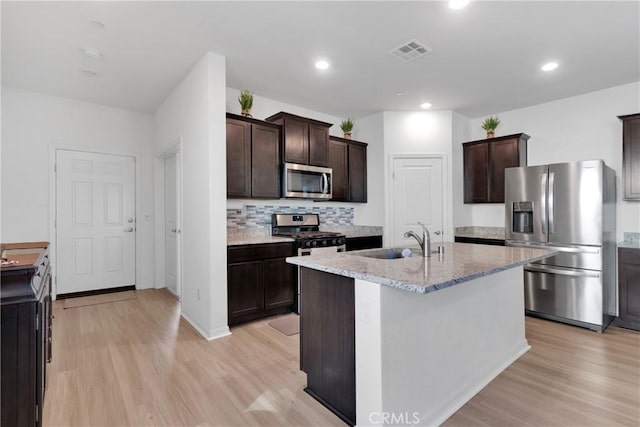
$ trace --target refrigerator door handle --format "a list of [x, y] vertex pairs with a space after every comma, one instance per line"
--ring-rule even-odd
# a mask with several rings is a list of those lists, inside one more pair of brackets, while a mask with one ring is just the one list
[[535, 265], [526, 265], [524, 268], [525, 271], [537, 272], [562, 275], [566, 276], [579, 277], [600, 278], [600, 273], [596, 272], [590, 272], [582, 270], [567, 270]]
[[541, 226], [543, 234], [547, 234], [547, 180], [548, 176], [547, 173], [544, 173], [541, 178], [541, 186], [543, 190], [542, 195], [540, 202], [541, 210]]
[[549, 193], [548, 210], [549, 212], [548, 216], [549, 228], [549, 234], [555, 234], [554, 211], [554, 197], [555, 199], [554, 190], [555, 172], [549, 172]]

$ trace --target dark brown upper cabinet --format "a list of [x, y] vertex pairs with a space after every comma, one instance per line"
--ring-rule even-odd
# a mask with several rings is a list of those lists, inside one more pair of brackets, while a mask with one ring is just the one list
[[505, 189], [504, 174], [505, 169], [510, 167], [527, 166], [527, 142], [530, 137], [523, 133], [511, 135], [463, 143], [464, 181], [464, 203], [504, 203], [504, 193]]
[[281, 191], [280, 180], [280, 127], [271, 123], [227, 113], [226, 133], [227, 169], [227, 198], [266, 198], [275, 199], [280, 198]]
[[332, 168], [332, 200], [338, 201], [357, 202], [367, 202], [367, 144], [352, 140], [331, 136], [329, 142], [329, 167]]
[[640, 113], [631, 115], [619, 116], [623, 123], [623, 166], [622, 170], [623, 190], [623, 200], [640, 200]]
[[266, 121], [280, 125], [282, 127], [283, 145], [283, 158], [284, 162], [327, 167], [329, 163], [329, 129], [332, 124], [298, 116], [288, 113], [280, 112], [265, 119]]

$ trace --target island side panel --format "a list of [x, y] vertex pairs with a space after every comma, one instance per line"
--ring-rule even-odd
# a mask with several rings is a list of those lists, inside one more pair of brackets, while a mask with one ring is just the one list
[[352, 425], [356, 423], [355, 320], [355, 298], [354, 279], [306, 268], [300, 266], [301, 332], [300, 342], [301, 348], [301, 369], [307, 373], [307, 392], [346, 422]]
[[[402, 417], [413, 424], [426, 425], [438, 425], [442, 423], [506, 368], [529, 349], [525, 336], [524, 317], [524, 291], [522, 266], [483, 277], [429, 294], [422, 295], [382, 286], [379, 300], [366, 288], [376, 284], [356, 281], [357, 342], [356, 353], [365, 352], [380, 364], [358, 365], [357, 384], [371, 382], [370, 377], [380, 377], [381, 391], [358, 389], [357, 402], [359, 424], [376, 424], [376, 414], [371, 419], [371, 410]], [[371, 339], [375, 340], [376, 321], [380, 327], [380, 342], [372, 345]]]

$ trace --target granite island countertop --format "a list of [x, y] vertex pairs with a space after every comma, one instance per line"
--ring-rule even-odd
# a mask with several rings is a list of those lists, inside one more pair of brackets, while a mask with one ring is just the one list
[[[444, 243], [445, 253], [441, 255], [434, 253], [429, 259], [416, 254], [408, 258], [392, 259], [371, 258], [364, 255], [382, 251], [382, 249], [376, 249], [325, 255], [317, 255], [286, 258], [289, 263], [338, 275], [349, 277], [421, 294], [432, 292], [542, 259], [559, 251], [552, 249], [540, 249], [508, 247], [455, 243]], [[415, 252], [419, 252], [419, 247], [410, 247]]]

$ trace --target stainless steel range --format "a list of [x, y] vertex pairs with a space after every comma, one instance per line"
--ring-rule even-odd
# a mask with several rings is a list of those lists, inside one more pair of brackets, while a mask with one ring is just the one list
[[341, 252], [345, 251], [346, 239], [343, 234], [334, 232], [319, 231], [319, 214], [272, 214], [272, 235], [289, 237], [295, 239], [299, 256], [306, 256], [314, 254], [330, 252]]
[[[272, 214], [272, 235], [288, 237], [295, 239], [296, 244], [298, 251], [298, 256], [306, 256], [324, 253], [331, 253], [344, 252], [346, 249], [346, 238], [342, 233], [319, 231], [319, 225], [320, 223], [318, 214]], [[300, 293], [299, 278], [298, 276], [297, 302], [295, 311], [299, 313], [300, 303]]]

